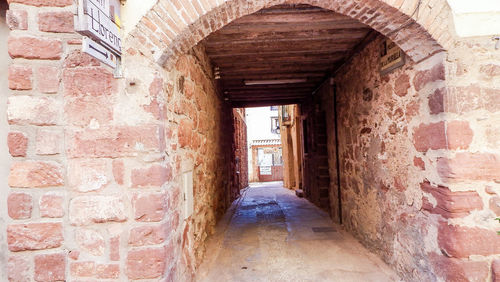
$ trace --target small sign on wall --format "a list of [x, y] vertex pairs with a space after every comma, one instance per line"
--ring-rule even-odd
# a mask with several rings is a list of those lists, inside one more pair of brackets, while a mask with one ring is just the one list
[[386, 74], [399, 67], [403, 66], [405, 63], [405, 54], [395, 43], [388, 39], [387, 39], [382, 42], [380, 57], [380, 71], [382, 75]]
[[272, 175], [272, 167], [270, 166], [260, 166], [259, 169], [260, 175]]

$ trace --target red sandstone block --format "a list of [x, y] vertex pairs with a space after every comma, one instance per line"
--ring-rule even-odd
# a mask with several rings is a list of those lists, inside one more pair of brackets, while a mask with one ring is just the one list
[[131, 179], [132, 187], [159, 187], [168, 181], [172, 180], [172, 168], [169, 163], [164, 165], [154, 165], [148, 168], [134, 169], [131, 174]]
[[113, 261], [119, 261], [120, 259], [120, 237], [118, 236], [116, 236], [111, 238], [109, 243], [110, 247], [110, 260]]
[[479, 72], [483, 74], [487, 78], [492, 78], [500, 76], [500, 65], [492, 64], [481, 65]]
[[80, 248], [82, 250], [95, 256], [102, 256], [104, 253], [106, 245], [103, 237], [99, 232], [95, 231], [96, 230], [80, 228], [75, 230], [75, 240]]
[[24, 193], [11, 193], [8, 197], [7, 201], [8, 211], [9, 216], [14, 219], [26, 219], [31, 217], [33, 203], [32, 205], [32, 198], [30, 194]]
[[463, 149], [467, 149], [471, 143], [473, 138], [473, 132], [469, 125], [468, 121], [452, 121], [447, 123], [446, 135], [447, 135], [448, 148], [452, 150]]
[[425, 170], [425, 163], [422, 158], [416, 157], [414, 157], [414, 161], [413, 162], [415, 166], [420, 168], [421, 170]]
[[445, 122], [437, 122], [439, 123], [421, 124], [414, 129], [413, 140], [415, 148], [420, 152], [425, 152], [430, 149], [434, 150], [441, 149], [446, 149]]
[[64, 202], [64, 197], [60, 194], [56, 192], [49, 192], [40, 197], [39, 204], [40, 213], [41, 217], [50, 218], [59, 218], [64, 216], [64, 210], [63, 206]]
[[119, 278], [120, 270], [120, 268], [118, 264], [98, 264], [96, 270], [97, 274], [97, 278], [104, 279], [115, 279]]
[[27, 30], [28, 26], [27, 13], [27, 11], [23, 10], [7, 10], [6, 15], [6, 20], [7, 24], [11, 30]]
[[93, 67], [91, 68], [77, 68], [65, 69], [63, 73], [64, 95], [73, 97], [92, 96], [96, 97], [110, 95], [116, 91], [116, 81], [113, 77], [113, 74], [106, 68]]
[[135, 220], [139, 221], [150, 222], [156, 222], [162, 220], [166, 212], [167, 204], [164, 194], [135, 194], [132, 199], [132, 203], [134, 208], [134, 216]]
[[183, 148], [189, 146], [191, 142], [192, 138], [193, 128], [194, 126], [192, 121], [186, 118], [180, 121], [178, 134], [179, 144], [181, 148]]
[[121, 198], [116, 196], [80, 196], [72, 199], [69, 205], [69, 220], [72, 225], [86, 225], [94, 223], [115, 222], [124, 222], [127, 218], [125, 211], [125, 206]]
[[123, 160], [113, 160], [112, 165], [112, 170], [114, 179], [117, 184], [122, 185], [124, 184], [124, 164]]
[[408, 94], [408, 90], [410, 87], [410, 79], [408, 75], [404, 73], [397, 78], [394, 84], [394, 91], [398, 96], [402, 97]]
[[65, 68], [85, 67], [88, 66], [99, 66], [100, 64], [98, 60], [94, 58], [89, 55], [78, 50], [74, 50], [65, 58], [63, 66]]
[[488, 276], [488, 263], [485, 261], [476, 261], [464, 260], [453, 258], [448, 258], [442, 255], [433, 253], [429, 255], [431, 264], [433, 267], [436, 275], [440, 277], [446, 281], [485, 281]]
[[91, 261], [84, 261], [82, 262], [74, 262], [70, 264], [70, 272], [72, 276], [83, 277], [92, 277], [95, 275], [96, 271], [95, 263]]
[[484, 181], [500, 180], [500, 158], [498, 155], [486, 153], [467, 153], [457, 153], [454, 158], [439, 158], [437, 162], [437, 170], [442, 179], [449, 181], [486, 180]]
[[424, 71], [420, 71], [414, 76], [413, 80], [413, 84], [415, 88], [415, 90], [419, 91], [429, 83], [432, 82], [439, 80], [444, 80], [445, 78], [445, 72], [444, 65], [440, 63], [440, 64], [436, 65], [430, 69]]
[[166, 253], [164, 248], [148, 248], [146, 249], [134, 249], [129, 252], [127, 258], [127, 274], [128, 278], [133, 279], [150, 279], [157, 278], [163, 275], [166, 267]]
[[108, 167], [108, 160], [104, 159], [73, 159], [68, 161], [68, 182], [71, 188], [80, 192], [85, 192], [96, 191], [106, 186], [111, 180], [111, 173]]
[[9, 281], [30, 281], [31, 277], [30, 276], [30, 266], [29, 262], [26, 257], [20, 256], [10, 256], [8, 260], [7, 268], [8, 278]]
[[158, 152], [160, 144], [159, 141], [159, 128], [155, 125], [134, 126], [128, 126], [102, 128], [98, 130], [90, 130], [71, 132], [67, 135], [67, 155], [72, 158], [81, 157], [117, 157], [134, 155], [138, 152], [145, 152], [149, 151]]
[[113, 119], [113, 104], [109, 97], [105, 96], [87, 96], [85, 97], [81, 97], [66, 99], [64, 109], [65, 119], [68, 124], [84, 127], [88, 126], [92, 122], [96, 120], [98, 124], [103, 125], [110, 124]]
[[440, 88], [442, 89], [436, 89], [433, 94], [430, 95], [428, 99], [429, 99], [428, 103], [431, 115], [432, 114], [438, 114], [442, 112], [444, 112], [444, 97], [446, 93], [446, 89], [444, 88]]
[[41, 155], [52, 155], [59, 154], [61, 150], [60, 147], [60, 143], [63, 142], [63, 133], [59, 131], [41, 129], [37, 130], [35, 146], [36, 154]]
[[58, 92], [60, 83], [59, 70], [57, 67], [42, 66], [37, 69], [36, 75], [37, 87], [40, 92], [50, 94]]
[[16, 37], [10, 36], [8, 40], [8, 49], [9, 53], [12, 58], [39, 59], [60, 59], [62, 54], [62, 41], [58, 39], [53, 39], [33, 37]]
[[9, 250], [15, 252], [29, 250], [40, 250], [60, 247], [63, 241], [62, 224], [60, 223], [31, 223], [29, 224], [25, 224], [9, 225], [7, 228], [7, 241]]
[[24, 133], [20, 132], [9, 132], [8, 134], [7, 141], [10, 154], [14, 157], [25, 157], [28, 145], [28, 139]]
[[441, 222], [438, 229], [438, 244], [442, 251], [452, 257], [459, 258], [467, 258], [472, 255], [481, 255], [486, 256], [500, 253], [500, 236], [497, 235], [495, 231], [479, 228], [474, 228], [452, 225], [449, 226], [447, 222]]
[[74, 31], [74, 24], [73, 13], [69, 11], [62, 12], [43, 12], [38, 14], [38, 18], [39, 30], [45, 32], [66, 33], [70, 33]]
[[157, 225], [153, 226], [149, 225], [133, 228], [130, 232], [128, 244], [132, 246], [138, 246], [151, 245], [160, 244], [164, 242], [166, 238], [166, 226], [162, 225]]
[[11, 166], [8, 182], [9, 186], [27, 188], [33, 187], [38, 188], [54, 186], [60, 186], [64, 185], [64, 182], [62, 170], [62, 166], [58, 163], [51, 161], [24, 161], [20, 162], [14, 162]]
[[449, 188], [442, 186], [433, 186], [428, 182], [424, 182], [420, 184], [422, 190], [433, 195], [437, 202], [436, 206], [434, 207], [430, 204], [424, 205], [423, 208], [433, 213], [440, 214], [446, 218], [454, 218], [467, 216], [472, 210], [481, 210], [483, 207], [482, 199], [476, 191], [469, 191], [453, 192], [449, 190]]
[[9, 124], [16, 124], [23, 125], [27, 124], [38, 125], [55, 125], [59, 123], [61, 109], [60, 104], [57, 100], [43, 97], [21, 96], [12, 96], [8, 98], [7, 107], [7, 115]]
[[66, 277], [65, 275], [66, 263], [66, 255], [63, 253], [56, 253], [52, 254], [43, 254], [35, 256], [35, 275], [34, 277], [36, 281], [65, 281]]
[[495, 259], [492, 263], [492, 281], [495, 282], [500, 282], [500, 259]]
[[499, 196], [495, 196], [491, 198], [490, 197], [489, 206], [490, 210], [493, 211], [496, 215], [496, 216], [500, 217], [500, 198]]
[[10, 65], [8, 75], [9, 84], [9, 88], [13, 90], [32, 90], [32, 76], [33, 72], [31, 67], [19, 65]]
[[41, 7], [42, 6], [48, 6], [61, 7], [68, 6], [73, 4], [73, 0], [9, 0], [9, 3], [18, 3], [26, 5]]

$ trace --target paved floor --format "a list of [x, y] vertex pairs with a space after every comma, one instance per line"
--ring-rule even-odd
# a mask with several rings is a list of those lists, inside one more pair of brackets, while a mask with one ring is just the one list
[[205, 259], [197, 273], [197, 281], [399, 281], [398, 277], [383, 261], [363, 247], [357, 240], [334, 224], [329, 218], [328, 214], [322, 211], [306, 200], [296, 197], [293, 191], [282, 188], [281, 182], [253, 184], [246, 190], [239, 201], [235, 203], [218, 225], [216, 233], [208, 242]]

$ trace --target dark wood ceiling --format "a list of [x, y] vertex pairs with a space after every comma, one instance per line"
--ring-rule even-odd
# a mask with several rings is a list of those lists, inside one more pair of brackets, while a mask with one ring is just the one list
[[[229, 99], [235, 107], [298, 103], [313, 92], [329, 74], [342, 65], [345, 61], [372, 33], [370, 28], [351, 18], [313, 6], [293, 4], [294, 5], [278, 5], [241, 18], [222, 28], [205, 39], [203, 43], [215, 69], [220, 73], [220, 84], [225, 97]], [[287, 80], [294, 79], [295, 83], [277, 84], [277, 80]], [[244, 81], [257, 81], [259, 85], [246, 85]], [[304, 82], [297, 83], [296, 80], [305, 80]], [[260, 80], [272, 81], [267, 83]]]

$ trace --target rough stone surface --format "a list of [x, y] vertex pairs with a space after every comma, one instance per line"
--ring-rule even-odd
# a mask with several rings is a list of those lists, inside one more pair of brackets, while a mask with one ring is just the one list
[[166, 166], [155, 165], [148, 168], [140, 169], [136, 169], [132, 170], [131, 179], [132, 187], [149, 187], [147, 186], [159, 187], [168, 181], [172, 180], [172, 169], [170, 165], [166, 163]]
[[37, 88], [40, 92], [48, 94], [52, 94], [57, 93], [59, 89], [60, 80], [59, 69], [56, 67], [42, 66], [37, 68], [36, 74]]
[[127, 256], [127, 274], [128, 278], [133, 279], [150, 279], [157, 278], [163, 275], [165, 270], [165, 265], [166, 263], [164, 259], [166, 255], [164, 248], [150, 248], [146, 249], [134, 249], [130, 251]]
[[10, 174], [8, 180], [9, 186], [13, 187], [30, 188], [28, 187], [40, 188], [54, 186], [62, 186], [64, 183], [62, 168], [61, 164], [51, 161], [44, 162], [40, 161], [23, 161], [13, 163], [10, 170]]
[[38, 18], [39, 30], [45, 32], [66, 33], [73, 32], [74, 30], [73, 23], [74, 25], [73, 13], [68, 11], [69, 12], [44, 12], [38, 14]]
[[79, 196], [71, 199], [69, 206], [69, 220], [72, 225], [88, 225], [92, 223], [117, 222], [125, 221], [127, 218], [125, 211], [125, 206], [123, 200], [117, 196]]
[[474, 180], [500, 180], [500, 157], [494, 154], [484, 153], [457, 153], [454, 158], [439, 158], [437, 164], [438, 173], [444, 180], [449, 181]]
[[438, 239], [439, 246], [447, 255], [458, 258], [467, 258], [472, 255], [481, 255], [486, 256], [500, 253], [500, 237], [493, 231], [476, 227], [472, 228], [454, 225], [449, 225], [445, 222], [441, 222], [439, 226]]
[[11, 9], [6, 11], [6, 20], [7, 24], [11, 30], [27, 30], [28, 26], [27, 11], [18, 9], [14, 10]]
[[66, 255], [63, 253], [56, 253], [52, 254], [44, 254], [36, 255], [34, 259], [35, 267], [35, 275], [34, 277], [36, 281], [65, 281], [66, 277]]
[[15, 37], [11, 36], [8, 40], [8, 49], [9, 53], [12, 58], [39, 59], [45, 59], [49, 60], [60, 59], [62, 54], [62, 41], [58, 39], [53, 39], [33, 37]]
[[105, 249], [105, 242], [103, 236], [98, 232], [94, 230], [88, 229], [84, 229], [80, 228], [75, 231], [75, 241], [80, 247], [80, 249], [91, 254], [95, 256], [103, 256]]
[[25, 257], [21, 256], [10, 256], [8, 262], [7, 267], [8, 277], [9, 281], [28, 281], [31, 279], [30, 274], [30, 263]]
[[60, 218], [65, 215], [64, 206], [64, 197], [58, 192], [49, 192], [40, 197], [39, 204], [40, 216], [48, 218]]
[[433, 265], [434, 270], [438, 277], [440, 277], [446, 281], [485, 281], [488, 276], [488, 264], [483, 261], [477, 261], [463, 260], [452, 258], [448, 258], [444, 256], [433, 253], [429, 256]]
[[138, 221], [154, 222], [162, 220], [166, 212], [167, 204], [164, 194], [137, 194], [133, 197], [132, 201], [134, 209], [134, 218]]
[[472, 210], [481, 210], [483, 207], [482, 199], [476, 191], [452, 192], [446, 187], [442, 186], [432, 186], [429, 182], [420, 183], [423, 191], [431, 194], [437, 202], [435, 207], [429, 203], [423, 205], [423, 208], [433, 213], [439, 214], [446, 218], [466, 217]]
[[8, 78], [9, 82], [9, 88], [13, 90], [32, 90], [32, 81], [33, 71], [31, 67], [19, 65], [11, 65], [9, 68]]
[[128, 244], [132, 246], [136, 246], [153, 245], [162, 243], [166, 240], [166, 235], [168, 231], [164, 225], [151, 226], [147, 225], [149, 226], [144, 226], [133, 228], [130, 232]]
[[422, 124], [414, 130], [414, 136], [413, 134], [415, 149], [416, 147], [417, 151], [424, 152], [431, 150], [446, 149], [446, 143], [445, 126], [444, 122], [438, 122], [440, 123]]
[[15, 252], [29, 250], [40, 250], [60, 247], [63, 241], [63, 235], [62, 224], [58, 223], [31, 223], [27, 224], [23, 224], [9, 225], [7, 228], [7, 239], [9, 250]]
[[13, 96], [8, 99], [7, 117], [10, 124], [15, 124], [24, 125], [28, 124], [37, 125], [56, 125], [60, 120], [60, 103], [56, 100], [52, 98], [25, 96]]
[[51, 130], [39, 129], [36, 134], [35, 145], [36, 154], [41, 155], [55, 155], [61, 153], [61, 147], [60, 145], [63, 140], [63, 133], [59, 131], [55, 130]]
[[8, 212], [9, 216], [14, 219], [27, 219], [31, 217], [33, 207], [32, 196], [26, 193], [10, 193], [7, 200]]
[[9, 132], [7, 138], [7, 142], [10, 154], [14, 157], [25, 157], [28, 145], [28, 139], [26, 135], [24, 133], [20, 132]]

